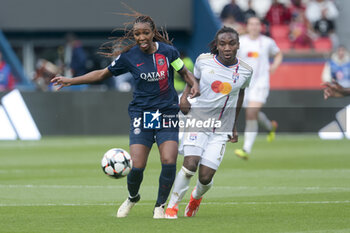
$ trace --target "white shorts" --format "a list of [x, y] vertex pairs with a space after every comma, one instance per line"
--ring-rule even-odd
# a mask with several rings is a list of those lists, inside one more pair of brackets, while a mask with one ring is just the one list
[[185, 156], [201, 156], [200, 164], [204, 165], [213, 169], [217, 170], [224, 156], [226, 145], [228, 138], [226, 134], [206, 133], [201, 132], [195, 133], [190, 133], [186, 132], [183, 136], [179, 149], [179, 152]]
[[257, 102], [265, 104], [267, 100], [269, 93], [269, 87], [261, 87], [258, 86], [254, 87], [250, 87], [246, 89], [244, 101], [243, 107], [247, 107], [248, 102]]

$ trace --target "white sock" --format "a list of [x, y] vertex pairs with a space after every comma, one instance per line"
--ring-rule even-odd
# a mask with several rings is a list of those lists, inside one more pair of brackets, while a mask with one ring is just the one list
[[267, 130], [270, 131], [272, 130], [272, 126], [271, 121], [267, 118], [266, 114], [260, 111], [258, 114], [258, 121], [261, 126]]
[[197, 182], [196, 187], [192, 194], [193, 198], [195, 199], [199, 199], [211, 188], [213, 184], [213, 180], [208, 184], [207, 185], [203, 185], [198, 179]]
[[171, 196], [169, 201], [168, 208], [171, 208], [180, 203], [187, 191], [188, 190], [190, 181], [195, 172], [189, 171], [187, 168], [183, 167], [182, 167], [180, 171], [178, 173], [174, 182], [174, 184]]
[[251, 153], [252, 147], [255, 141], [258, 131], [258, 124], [257, 120], [247, 120], [246, 123], [245, 131], [244, 136], [244, 142], [243, 151], [244, 149], [247, 153]]

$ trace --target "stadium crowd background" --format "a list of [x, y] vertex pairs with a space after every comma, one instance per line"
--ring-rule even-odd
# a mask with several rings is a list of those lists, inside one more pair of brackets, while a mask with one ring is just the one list
[[[52, 115], [37, 109], [50, 105], [43, 102], [41, 92], [53, 91], [48, 81], [57, 74], [76, 75], [106, 66], [112, 61], [100, 55], [102, 45], [113, 37], [123, 35], [123, 23], [131, 19], [114, 13], [130, 11], [119, 2], [107, 0], [84, 7], [84, 1], [61, 1], [53, 6], [41, 0], [28, 2], [23, 0], [4, 0], [0, 12], [0, 41], [3, 58], [1, 62], [8, 64], [12, 71], [11, 82], [3, 81], [0, 91], [8, 91], [16, 87], [23, 92], [40, 122]], [[350, 2], [345, 0], [302, 0], [300, 10], [292, 6], [298, 1], [292, 0], [233, 0], [244, 14], [256, 13], [264, 22], [266, 33], [276, 40], [285, 57], [283, 63], [271, 78], [271, 93], [267, 107], [311, 107], [345, 107], [344, 100], [322, 102], [321, 84], [322, 80], [328, 80], [333, 77], [350, 78], [350, 72], [338, 76], [329, 74], [330, 60], [332, 52], [340, 45], [350, 48], [350, 41], [347, 40], [350, 30], [346, 25], [350, 16], [346, 13], [350, 6]], [[133, 9], [152, 16], [159, 27], [165, 25], [176, 47], [194, 61], [200, 53], [209, 51], [208, 43], [218, 28], [223, 24], [232, 26], [244, 34], [244, 19], [236, 15], [223, 18], [222, 11], [231, 0], [207, 0], [179, 1], [175, 3], [168, 1], [152, 0], [153, 5], [140, 0], [132, 0], [127, 3]], [[326, 20], [332, 26], [324, 32], [318, 32], [314, 27], [317, 20], [308, 18], [306, 13], [311, 4], [327, 2], [335, 6], [337, 13]], [[65, 92], [87, 90], [102, 93], [108, 90], [116, 90], [129, 93], [132, 87], [132, 80], [127, 76], [111, 79], [104, 83], [66, 88]], [[45, 122], [42, 129], [49, 134], [78, 133], [80, 128], [75, 126], [76, 130], [56, 130], [60, 127], [52, 128]], [[95, 130], [84, 129], [81, 133], [111, 133], [117, 130], [108, 131], [101, 129]], [[340, 61], [349, 64], [349, 55], [345, 49], [345, 58]], [[130, 98], [126, 93], [122, 99], [126, 106]], [[21, 74], [21, 66], [12, 60], [17, 59], [23, 66], [24, 73]], [[82, 101], [79, 108], [92, 106]], [[82, 97], [66, 93], [66, 95], [73, 95], [78, 103]], [[68, 108], [65, 116], [70, 116]], [[301, 124], [297, 129], [305, 127]], [[322, 10], [317, 14], [322, 16]], [[6, 47], [7, 42], [11, 48]]]

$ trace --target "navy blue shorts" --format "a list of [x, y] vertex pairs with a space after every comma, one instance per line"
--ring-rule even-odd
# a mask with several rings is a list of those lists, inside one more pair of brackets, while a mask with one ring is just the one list
[[141, 144], [146, 146], [152, 148], [153, 143], [156, 142], [158, 146], [166, 141], [174, 141], [178, 142], [178, 138], [179, 128], [176, 122], [178, 122], [178, 111], [169, 111], [164, 113], [160, 111], [158, 112], [154, 111], [144, 112], [129, 112], [130, 119], [130, 123], [129, 144]]

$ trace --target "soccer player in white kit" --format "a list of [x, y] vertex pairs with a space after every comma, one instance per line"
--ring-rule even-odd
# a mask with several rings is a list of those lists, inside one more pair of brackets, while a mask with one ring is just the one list
[[171, 219], [177, 219], [178, 205], [184, 196], [189, 187], [190, 179], [195, 173], [199, 164], [199, 173], [197, 183], [191, 195], [191, 198], [185, 210], [185, 216], [190, 217], [194, 216], [198, 210], [203, 195], [209, 190], [213, 183], [212, 179], [223, 158], [227, 141], [234, 143], [238, 140], [236, 128], [236, 120], [243, 102], [245, 88], [249, 86], [250, 81], [252, 74], [252, 69], [247, 63], [235, 57], [239, 46], [239, 34], [233, 29], [228, 27], [224, 27], [216, 33], [215, 39], [210, 44], [211, 53], [201, 54], [196, 61], [194, 71], [194, 75], [200, 82], [200, 89], [201, 95], [190, 104], [187, 99], [189, 91], [189, 87], [187, 86], [180, 100], [180, 108], [182, 112], [192, 119], [195, 116], [202, 120], [214, 119], [222, 122], [221, 128], [210, 127], [202, 130], [197, 130], [186, 128], [179, 151], [183, 151], [184, 157], [183, 165], [176, 177], [165, 217]]
[[[275, 136], [275, 131], [277, 127], [277, 121], [270, 121], [264, 113], [260, 111], [266, 101], [269, 94], [270, 78], [270, 74], [274, 73], [282, 61], [283, 55], [274, 40], [261, 34], [262, 27], [260, 19], [256, 17], [252, 17], [247, 20], [247, 34], [240, 37], [240, 48], [238, 52], [238, 56], [249, 64], [253, 68], [254, 72], [249, 88], [247, 88], [246, 95], [244, 102], [244, 106], [246, 109], [246, 124], [245, 128], [243, 149], [234, 150], [236, 155], [244, 159], [248, 159], [248, 156], [251, 152], [258, 130], [258, 123], [267, 130], [269, 131], [267, 139], [269, 142], [274, 140]], [[271, 66], [269, 60], [270, 55], [274, 58]]]

